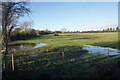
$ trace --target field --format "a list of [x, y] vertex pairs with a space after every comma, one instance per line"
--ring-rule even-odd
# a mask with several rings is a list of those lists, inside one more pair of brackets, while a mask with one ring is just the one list
[[114, 48], [117, 48], [118, 47], [117, 43], [118, 45], [118, 33], [116, 32], [114, 33], [64, 33], [58, 34], [61, 36], [53, 36], [53, 34], [46, 35], [36, 38], [28, 40], [18, 41], [12, 43], [25, 43], [23, 42], [27, 43], [25, 42], [29, 43], [27, 42], [32, 43], [45, 43], [51, 46], [57, 46], [55, 47], [60, 46], [81, 46], [85, 44], [93, 45], [106, 46]]
[[[53, 80], [60, 79], [64, 79], [68, 80], [77, 79], [85, 79], [89, 80], [98, 79], [106, 79], [104, 80], [110, 79], [108, 80], [112, 79], [116, 80], [120, 79], [120, 57], [113, 56], [109, 56], [97, 54], [88, 54], [86, 50], [82, 50], [82, 46], [86, 44], [100, 46], [107, 46], [113, 48], [118, 48], [118, 33], [116, 32], [112, 32], [114, 33], [62, 33], [58, 35], [60, 36], [54, 36], [54, 34], [42, 35], [39, 37], [27, 40], [22, 40], [11, 42], [10, 44], [32, 43], [45, 43], [48, 45], [43, 47], [34, 49], [32, 50], [28, 50], [13, 52], [9, 52], [8, 59], [8, 64], [9, 62], [8, 69], [9, 67], [8, 77], [6, 77], [10, 80], [13, 80], [13, 78], [19, 80], [27, 79], [31, 80], [49, 79]], [[11, 72], [11, 53], [15, 54], [14, 55], [15, 63], [15, 71], [13, 72]], [[60, 53], [64, 53], [64, 57], [61, 57]], [[30, 55], [34, 55], [35, 56], [30, 56]]]

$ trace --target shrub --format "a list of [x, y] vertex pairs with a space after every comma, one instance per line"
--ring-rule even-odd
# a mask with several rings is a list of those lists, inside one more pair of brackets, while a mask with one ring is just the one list
[[59, 34], [54, 34], [54, 36], [59, 36]]
[[11, 42], [12, 41], [19, 40], [23, 40], [31, 38], [37, 37], [36, 31], [34, 30], [28, 30], [30, 31], [17, 32], [12, 32], [11, 36], [10, 37]]

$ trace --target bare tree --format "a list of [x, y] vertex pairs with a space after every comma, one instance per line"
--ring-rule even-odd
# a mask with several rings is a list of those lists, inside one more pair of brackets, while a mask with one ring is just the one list
[[6, 67], [6, 56], [8, 53], [8, 41], [9, 35], [12, 30], [15, 26], [16, 25], [15, 21], [19, 19], [19, 18], [23, 16], [27, 13], [28, 15], [30, 13], [30, 9], [27, 7], [28, 3], [29, 2], [23, 2], [25, 1], [19, 2], [14, 1], [16, 0], [11, 0], [7, 1], [9, 0], [4, 0], [4, 2], [2, 2], [0, 6], [2, 10], [2, 48], [4, 51], [5, 65]]
[[22, 31], [26, 31], [31, 29], [33, 25], [33, 22], [31, 21], [24, 21], [20, 24], [20, 28]]
[[63, 33], [67, 31], [67, 29], [66, 28], [62, 28], [61, 31]]

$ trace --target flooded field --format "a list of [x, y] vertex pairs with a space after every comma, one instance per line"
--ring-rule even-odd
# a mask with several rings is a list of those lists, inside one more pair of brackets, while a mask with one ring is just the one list
[[24, 43], [22, 44], [10, 45], [9, 48], [10, 51], [14, 51], [23, 50], [28, 50], [37, 48], [42, 47], [48, 45], [44, 43]]
[[119, 55], [120, 57], [120, 50], [111, 48], [109, 47], [105, 47], [97, 46], [87, 45], [83, 45], [85, 46], [81, 49], [89, 51], [87, 52], [89, 53], [93, 53], [104, 54], [115, 55]]

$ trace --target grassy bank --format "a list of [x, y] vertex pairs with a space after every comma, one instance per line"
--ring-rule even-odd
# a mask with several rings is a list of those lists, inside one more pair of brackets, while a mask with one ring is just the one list
[[[112, 56], [106, 57], [108, 56], [97, 54], [88, 54], [87, 51], [81, 49], [84, 44], [94, 45], [103, 46], [108, 46], [113, 48], [117, 48], [117, 33], [62, 33], [58, 35], [60, 36], [54, 36], [53, 34], [45, 35], [44, 35], [40, 37], [28, 40], [20, 40], [15, 42], [11, 42], [11, 44], [28, 43], [45, 43], [49, 45], [43, 47], [32, 50], [15, 52], [10, 52], [8, 56], [8, 70], [9, 68], [8, 77], [7, 75], [8, 80], [14, 80], [12, 79], [21, 80], [27, 79], [30, 80], [38, 80], [42, 79], [42, 80], [46, 79], [51, 80], [63, 79], [67, 80], [78, 79], [86, 80], [84, 79], [90, 80], [97, 79], [95, 80], [102, 79], [108, 80], [112, 79], [116, 80], [120, 79], [119, 75], [120, 73], [120, 57]], [[11, 72], [11, 53], [15, 54], [14, 55], [15, 61], [15, 72]], [[61, 53], [64, 52], [64, 57], [65, 58], [61, 57]]]

